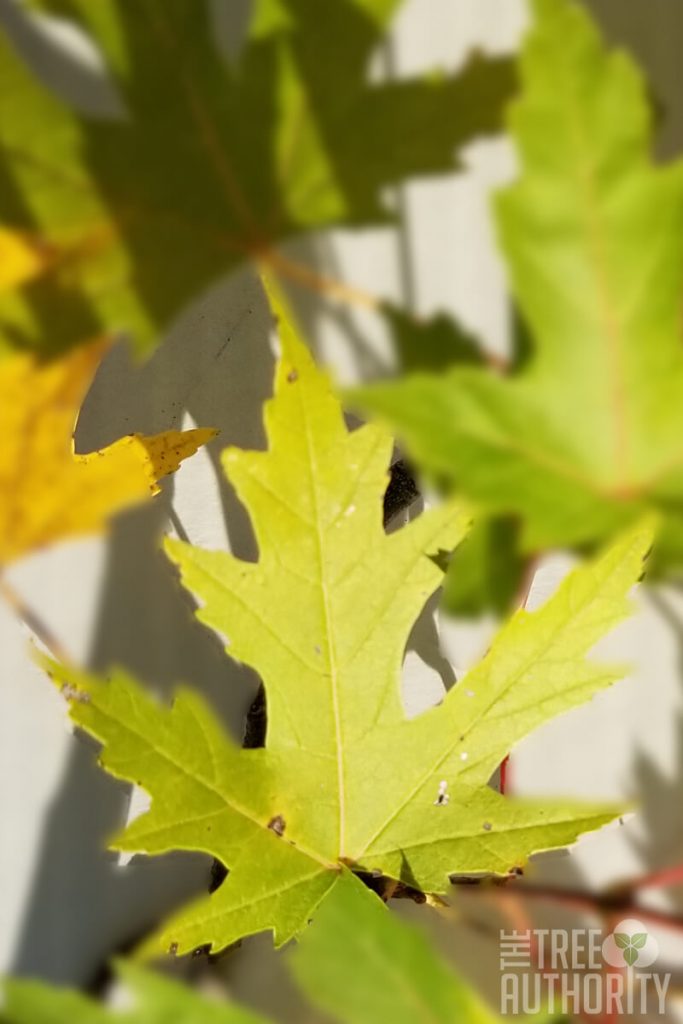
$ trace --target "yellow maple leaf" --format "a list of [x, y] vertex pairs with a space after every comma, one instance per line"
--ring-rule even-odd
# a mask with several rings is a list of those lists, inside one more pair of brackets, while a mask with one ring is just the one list
[[148, 498], [159, 491], [158, 479], [178, 469], [181, 462], [217, 434], [213, 429], [173, 430], [152, 436], [129, 435], [98, 451], [77, 455], [74, 450], [73, 433], [80, 406], [108, 342], [98, 341], [73, 350], [63, 358], [44, 362], [29, 354], [19, 354], [0, 362], [0, 566], [65, 537], [99, 531], [114, 512]]

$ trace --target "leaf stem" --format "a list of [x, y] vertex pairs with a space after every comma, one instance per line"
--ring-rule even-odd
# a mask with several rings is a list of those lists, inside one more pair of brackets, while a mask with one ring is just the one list
[[630, 883], [629, 887], [631, 891], [658, 888], [668, 888], [676, 886], [683, 886], [683, 864], [679, 864], [668, 868], [658, 870], [649, 874], [636, 878]]
[[333, 277], [318, 272], [310, 267], [292, 260], [271, 247], [258, 251], [255, 255], [258, 262], [266, 265], [284, 277], [317, 293], [367, 309], [378, 310], [383, 304], [383, 299], [365, 290], [347, 284]]

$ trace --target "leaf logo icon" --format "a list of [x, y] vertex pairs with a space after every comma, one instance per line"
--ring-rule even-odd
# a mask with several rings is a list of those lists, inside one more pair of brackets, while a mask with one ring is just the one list
[[640, 921], [628, 920], [620, 923], [616, 930], [603, 942], [603, 957], [608, 964], [615, 967], [637, 967], [643, 968], [652, 964], [657, 958], [659, 950], [656, 941], [645, 931]]

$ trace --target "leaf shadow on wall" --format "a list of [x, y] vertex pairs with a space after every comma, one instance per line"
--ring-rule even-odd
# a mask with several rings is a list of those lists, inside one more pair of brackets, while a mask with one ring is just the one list
[[[268, 344], [270, 316], [258, 279], [246, 272], [215, 288], [189, 312], [147, 365], [133, 365], [124, 344], [115, 348], [104, 361], [82, 410], [76, 436], [78, 450], [90, 450], [132, 430], [152, 432], [180, 425], [186, 407], [197, 423], [215, 425], [221, 432], [208, 451], [219, 490], [215, 511], [216, 546], [220, 546], [224, 527], [232, 550], [242, 557], [255, 558], [253, 536], [246, 516], [219, 468], [219, 452], [229, 442], [252, 448], [263, 446], [262, 403], [271, 391], [273, 358]], [[36, 974], [54, 981], [93, 982], [94, 973], [112, 952], [137, 938], [170, 909], [206, 887], [209, 868], [206, 859], [179, 855], [137, 860], [123, 869], [111, 855], [102, 855], [108, 839], [125, 821], [129, 800], [128, 789], [113, 782], [98, 767], [89, 744], [75, 736], [68, 766], [44, 827], [42, 847], [14, 968], [20, 974]], [[125, 666], [167, 701], [177, 683], [187, 683], [204, 695], [238, 739], [257, 680], [253, 673], [226, 658], [218, 638], [194, 619], [191, 605], [159, 547], [159, 536], [167, 526], [174, 488], [168, 484], [153, 503], [118, 518], [109, 537], [107, 562], [89, 662], [91, 668], [104, 671], [113, 663]]]

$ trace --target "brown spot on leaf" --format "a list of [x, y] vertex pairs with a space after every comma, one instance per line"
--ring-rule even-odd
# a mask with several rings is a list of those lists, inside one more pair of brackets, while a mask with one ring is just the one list
[[286, 827], [285, 819], [280, 815], [275, 815], [269, 822], [267, 827], [277, 835], [280, 837], [284, 834]]
[[61, 688], [61, 692], [65, 699], [71, 702], [83, 704], [88, 704], [91, 702], [91, 698], [89, 694], [80, 690], [76, 687], [68, 683], [64, 683]]

